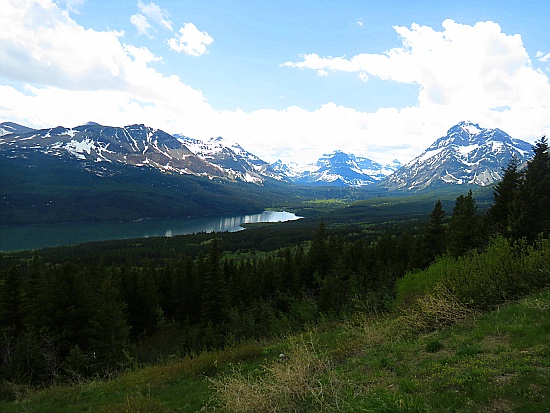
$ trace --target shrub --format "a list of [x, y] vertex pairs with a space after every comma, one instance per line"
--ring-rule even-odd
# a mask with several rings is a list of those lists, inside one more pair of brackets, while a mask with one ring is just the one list
[[215, 392], [212, 403], [229, 411], [242, 412], [274, 412], [301, 411], [305, 406], [315, 411], [338, 410], [345, 386], [332, 368], [330, 360], [318, 350], [314, 342], [301, 336], [291, 340], [288, 350], [284, 358], [275, 360], [268, 363], [260, 370], [251, 375], [244, 375], [240, 370], [235, 370], [230, 374], [211, 380], [212, 386]]
[[523, 240], [511, 241], [503, 237], [495, 237], [484, 252], [473, 252], [469, 255], [455, 259], [450, 257], [440, 257], [426, 270], [407, 274], [397, 284], [397, 304], [399, 308], [406, 308], [420, 298], [437, 289], [439, 285], [444, 285], [453, 296], [460, 302], [470, 307], [485, 310], [504, 302], [518, 298], [531, 292], [539, 290], [550, 283], [550, 241], [546, 239], [540, 239], [534, 245], [530, 246]]
[[419, 334], [436, 330], [463, 321], [472, 317], [476, 314], [476, 311], [466, 306], [459, 300], [444, 286], [440, 284], [435, 286], [432, 291], [417, 299], [415, 303], [408, 309], [403, 312], [395, 321], [392, 326], [394, 336], [400, 338], [406, 338], [413, 337]]

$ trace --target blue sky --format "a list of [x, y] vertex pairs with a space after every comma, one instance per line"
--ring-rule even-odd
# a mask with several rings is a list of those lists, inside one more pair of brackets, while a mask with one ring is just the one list
[[550, 2], [542, 1], [336, 1], [328, 0], [310, 1], [198, 1], [0, 0], [0, 117], [0, 121], [12, 121], [35, 127], [74, 126], [90, 121], [119, 126], [138, 123], [197, 138], [224, 136], [268, 161], [312, 162], [324, 153], [339, 149], [381, 161], [412, 159], [458, 121], [471, 120], [483, 127], [497, 127], [516, 137], [532, 142], [550, 131], [550, 33], [548, 25]]

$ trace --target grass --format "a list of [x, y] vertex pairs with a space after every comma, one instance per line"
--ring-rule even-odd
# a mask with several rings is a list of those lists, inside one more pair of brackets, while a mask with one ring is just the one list
[[[550, 411], [550, 290], [546, 290], [484, 314], [465, 311], [442, 292], [439, 300], [446, 300], [446, 314], [433, 312], [434, 297], [408, 313], [363, 317], [344, 323], [323, 325], [309, 334], [291, 337], [268, 343], [245, 343], [223, 351], [211, 352], [161, 365], [153, 366], [126, 373], [107, 381], [94, 381], [19, 394], [17, 402], [0, 402], [0, 412], [153, 412], [240, 411], [270, 412], [287, 411], [312, 412], [322, 411], [363, 412], [537, 412]], [[279, 353], [284, 353], [288, 358], [279, 362]], [[455, 314], [450, 321], [448, 314]]]

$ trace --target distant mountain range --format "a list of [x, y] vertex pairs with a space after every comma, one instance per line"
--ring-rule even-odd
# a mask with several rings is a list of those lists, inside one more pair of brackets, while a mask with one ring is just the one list
[[110, 165], [149, 168], [176, 175], [187, 175], [263, 185], [267, 182], [292, 183], [303, 185], [353, 187], [375, 186], [392, 190], [422, 190], [447, 185], [491, 185], [501, 178], [502, 170], [514, 155], [521, 163], [531, 156], [531, 144], [513, 138], [499, 129], [485, 129], [472, 122], [461, 122], [449, 129], [446, 135], [437, 140], [419, 156], [403, 166], [397, 161], [387, 164], [383, 164], [337, 150], [323, 156], [313, 165], [284, 164], [280, 161], [270, 164], [242, 148], [239, 144], [230, 142], [220, 137], [202, 141], [182, 135], [173, 135], [142, 125], [132, 125], [124, 127], [103, 126], [92, 122], [72, 128], [59, 127], [37, 130], [10, 122], [0, 123], [0, 155], [12, 158], [26, 158], [36, 153], [45, 154], [53, 158], [78, 160], [81, 167], [100, 176], [108, 176], [116, 170]]
[[367, 186], [382, 180], [400, 168], [401, 164], [396, 160], [389, 164], [384, 165], [364, 157], [357, 157], [352, 154], [345, 153], [337, 149], [331, 153], [323, 155], [315, 164], [302, 165], [294, 164], [286, 165], [279, 161], [271, 165], [274, 169], [295, 183], [303, 185], [357, 187]]

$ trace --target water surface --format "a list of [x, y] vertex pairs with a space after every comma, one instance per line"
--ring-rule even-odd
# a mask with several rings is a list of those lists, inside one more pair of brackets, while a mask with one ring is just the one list
[[203, 232], [236, 232], [244, 229], [240, 224], [266, 222], [281, 222], [299, 219], [295, 214], [287, 212], [265, 211], [259, 214], [225, 217], [217, 217], [184, 219], [146, 220], [127, 222], [88, 223], [42, 224], [38, 225], [4, 225], [0, 226], [0, 251], [6, 251], [25, 250], [95, 241], [162, 236], [166, 237]]

